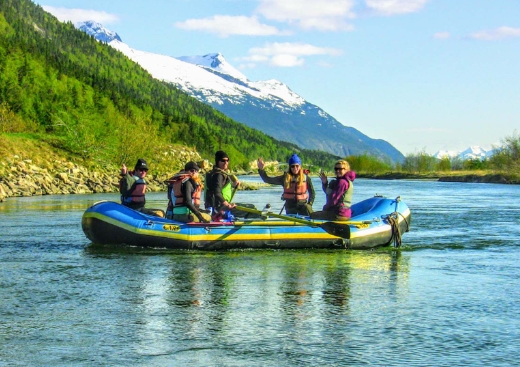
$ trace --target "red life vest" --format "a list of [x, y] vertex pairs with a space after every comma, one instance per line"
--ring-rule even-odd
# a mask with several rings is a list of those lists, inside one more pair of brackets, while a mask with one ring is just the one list
[[[145, 200], [146, 183], [144, 179], [138, 177], [134, 175], [135, 181], [130, 189], [127, 193], [121, 197], [123, 205], [131, 206], [135, 206], [135, 204], [143, 204], [138, 206], [144, 206]], [[120, 180], [120, 189], [122, 183]]]
[[[301, 186], [298, 186], [299, 178], [300, 177], [291, 175], [291, 179], [290, 184], [288, 188], [284, 186], [284, 190], [282, 196], [284, 200], [288, 200], [305, 201], [308, 199], [307, 177], [305, 175]], [[284, 180], [285, 183], [285, 177]]]

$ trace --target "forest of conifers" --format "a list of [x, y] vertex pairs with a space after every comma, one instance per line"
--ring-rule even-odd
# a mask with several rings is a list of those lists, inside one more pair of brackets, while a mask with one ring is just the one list
[[115, 164], [133, 161], [139, 156], [153, 157], [172, 144], [180, 144], [195, 148], [204, 158], [211, 159], [216, 150], [224, 150], [230, 155], [235, 168], [240, 166], [245, 169], [249, 162], [261, 156], [270, 160], [286, 161], [291, 154], [297, 152], [307, 165], [331, 166], [338, 157], [322, 152], [301, 149], [294, 144], [278, 141], [260, 132], [238, 123], [168, 84], [152, 78], [149, 73], [117, 51], [75, 28], [71, 23], [62, 23], [30, 0], [1, 0], [0, 5], [0, 133], [23, 133], [42, 140], [84, 159]]

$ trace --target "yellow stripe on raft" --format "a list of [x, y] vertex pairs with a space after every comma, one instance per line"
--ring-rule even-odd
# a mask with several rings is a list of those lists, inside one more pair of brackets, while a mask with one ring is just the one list
[[[320, 239], [337, 238], [325, 232], [321, 233], [281, 233], [275, 234], [269, 233], [261, 234], [238, 234], [234, 233], [228, 234], [210, 234], [212, 233], [198, 235], [192, 234], [187, 234], [171, 231], [160, 231], [149, 229], [136, 227], [119, 221], [103, 214], [93, 212], [89, 212], [84, 215], [86, 217], [94, 218], [139, 235], [147, 235], [164, 238], [168, 238], [186, 241], [212, 241], [225, 239], [228, 240], [257, 240], [310, 239]], [[267, 223], [263, 221], [258, 222], [236, 222], [232, 225], [220, 224], [215, 225], [209, 224], [210, 232], [212, 228], [246, 226], [278, 226], [308, 227], [305, 225], [288, 221], [284, 222], [279, 221], [275, 221]], [[193, 228], [201, 228], [199, 226]]]

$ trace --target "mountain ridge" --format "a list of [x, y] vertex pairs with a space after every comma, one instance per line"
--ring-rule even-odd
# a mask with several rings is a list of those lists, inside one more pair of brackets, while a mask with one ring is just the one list
[[[176, 58], [134, 49], [115, 37], [108, 44], [121, 52], [148, 71], [153, 77], [172, 84], [202, 102], [208, 104], [233, 119], [283, 141], [288, 141], [307, 149], [315, 149], [341, 156], [368, 154], [393, 163], [404, 161], [404, 155], [389, 143], [381, 139], [372, 139], [353, 127], [345, 126], [316, 105], [311, 104], [283, 83], [274, 79], [256, 82], [248, 80], [246, 76], [230, 65], [220, 53], [209, 53], [202, 56], [183, 56]], [[97, 25], [96, 30], [105, 29], [101, 25]], [[99, 33], [89, 32], [96, 38]]]

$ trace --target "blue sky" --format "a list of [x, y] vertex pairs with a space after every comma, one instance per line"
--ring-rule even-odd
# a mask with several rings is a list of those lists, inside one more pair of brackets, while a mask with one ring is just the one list
[[345, 125], [354, 127], [370, 137], [388, 141], [404, 154], [425, 151], [432, 154], [439, 150], [462, 150], [473, 145], [489, 148], [517, 132], [520, 122], [520, 0], [182, 0], [160, 0], [146, 1], [124, 0], [42, 0], [39, 4], [62, 20], [95, 20], [119, 34], [123, 41], [132, 48], [172, 56], [198, 55], [219, 52], [251, 80], [278, 79], [311, 103], [316, 104]]

